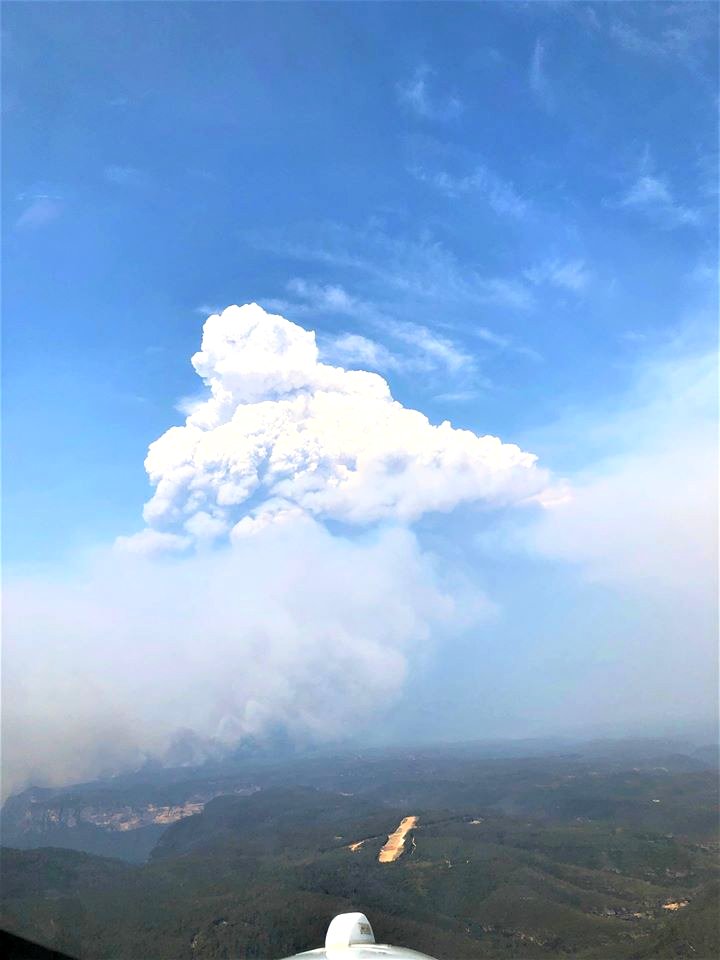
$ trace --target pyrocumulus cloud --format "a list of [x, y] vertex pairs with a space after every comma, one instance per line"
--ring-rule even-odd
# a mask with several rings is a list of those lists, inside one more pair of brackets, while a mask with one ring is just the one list
[[358, 731], [399, 695], [414, 660], [429, 646], [478, 623], [488, 605], [480, 591], [461, 589], [462, 579], [422, 548], [409, 525], [421, 515], [474, 501], [489, 505], [521, 503], [537, 497], [547, 483], [533, 456], [497, 439], [431, 422], [393, 399], [386, 382], [376, 374], [328, 365], [319, 360], [314, 334], [255, 305], [230, 308], [206, 320], [201, 350], [191, 361], [206, 386], [206, 395], [192, 402], [184, 425], [172, 428], [150, 446], [145, 466], [155, 491], [145, 508], [146, 528], [99, 552], [64, 579], [19, 578], [7, 586], [4, 665], [5, 792], [31, 783], [63, 783], [138, 764], [149, 754], [161, 754], [180, 727], [215, 744], [227, 744], [282, 728], [298, 739], [324, 740]]

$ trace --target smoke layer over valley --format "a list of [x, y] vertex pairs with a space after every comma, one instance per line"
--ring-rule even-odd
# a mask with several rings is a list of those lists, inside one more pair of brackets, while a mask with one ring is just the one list
[[324, 740], [357, 731], [395, 701], [414, 662], [430, 646], [478, 624], [488, 606], [480, 589], [468, 589], [441, 558], [424, 551], [408, 524], [425, 514], [471, 503], [508, 507], [536, 501], [549, 482], [532, 455], [492, 437], [430, 424], [425, 416], [394, 401], [387, 384], [379, 375], [320, 363], [313, 333], [250, 304], [209, 317], [193, 364], [209, 392], [190, 404], [185, 426], [171, 428], [150, 447], [145, 467], [156, 492], [145, 507], [146, 529], [96, 553], [79, 571], [61, 579], [16, 579], [6, 592], [4, 792], [31, 783], [63, 783], [138, 764], [149, 754], [161, 754], [179, 728], [228, 744], [282, 727], [299, 739]]

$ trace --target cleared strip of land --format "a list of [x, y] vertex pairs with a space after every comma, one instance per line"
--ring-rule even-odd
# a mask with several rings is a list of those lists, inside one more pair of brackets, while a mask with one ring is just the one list
[[389, 835], [387, 841], [380, 851], [378, 858], [380, 863], [392, 862], [398, 859], [404, 851], [406, 835], [417, 825], [419, 817], [415, 816], [411, 816], [403, 818], [399, 826], [393, 833]]
[[682, 909], [688, 905], [689, 901], [687, 900], [682, 900], [674, 902], [668, 902], [662, 905], [664, 910], [672, 911], [676, 911]]
[[[391, 843], [396, 838], [401, 841], [398, 854], [393, 857], [382, 857], [381, 862], [391, 862], [399, 857], [403, 851], [404, 836], [417, 825], [420, 817], [412, 816], [403, 819], [399, 827], [394, 833], [387, 837], [387, 841], [380, 853], [389, 850]], [[459, 821], [476, 825], [483, 823], [485, 819], [481, 818], [471, 819], [469, 815], [458, 815], [430, 821], [433, 825], [449, 823]], [[368, 842], [380, 839], [382, 835], [375, 835], [346, 845], [347, 849], [353, 852], [357, 852]], [[413, 837], [413, 849], [416, 845]]]

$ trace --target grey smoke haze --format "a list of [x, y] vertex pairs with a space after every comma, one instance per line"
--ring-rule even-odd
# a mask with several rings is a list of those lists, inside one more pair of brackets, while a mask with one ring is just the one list
[[409, 531], [392, 528], [355, 542], [333, 535], [310, 519], [281, 529], [270, 529], [232, 547], [169, 561], [109, 551], [94, 558], [89, 570], [65, 582], [15, 582], [9, 592], [7, 613], [14, 635], [5, 657], [5, 764], [8, 790], [26, 782], [62, 783], [141, 762], [144, 753], [162, 752], [180, 727], [229, 744], [281, 724], [300, 739], [327, 740], [348, 733], [394, 701], [405, 680], [408, 658], [435, 635], [458, 629], [458, 622], [481, 611], [460, 608]]

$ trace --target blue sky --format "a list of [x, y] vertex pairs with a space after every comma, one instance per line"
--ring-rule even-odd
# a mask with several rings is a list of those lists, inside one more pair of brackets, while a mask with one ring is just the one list
[[[137, 531], [149, 488], [143, 462], [149, 443], [185, 417], [175, 406], [201, 386], [190, 365], [208, 312], [252, 300], [315, 332], [326, 360], [382, 373], [403, 406], [531, 450], [552, 474], [590, 487], [644, 437], [655, 454], [664, 441], [658, 425], [668, 414], [681, 436], [697, 418], [693, 366], [715, 346], [717, 299], [717, 8], [711, 4], [455, 4], [15, 3], [4, 8], [4, 558], [9, 571], [59, 570], [79, 553]], [[475, 537], [494, 560], [466, 559], [483, 585], [499, 597], [540, 594], [559, 577], [570, 607], [605, 607], [610, 622], [626, 620], [633, 598], [588, 597], [586, 580], [553, 564], [578, 561], [564, 540], [536, 556], [495, 551], [493, 536], [509, 537], [502, 510]], [[459, 514], [420, 522], [420, 536], [453, 538], [465, 524]], [[501, 648], [529, 630], [521, 615], [496, 630]], [[680, 381], [680, 401], [674, 407], [667, 391]]]
[[[587, 405], [623, 389], [636, 351], [666, 333], [705, 294], [696, 277], [715, 257], [716, 56], [713, 5], [503, 5], [421, 5], [9, 4], [5, 13], [5, 428], [14, 454], [6, 463], [6, 563], [57, 560], [69, 546], [130, 526], [145, 495], [144, 449], [173, 416], [172, 403], [195, 386], [187, 359], [198, 343], [204, 305], [299, 298], [286, 288], [296, 277], [318, 286], [336, 285], [401, 321], [419, 322], [458, 344], [477, 364], [474, 373], [440, 370], [434, 378], [391, 376], [396, 396], [438, 418], [513, 440], [560, 416], [568, 406]], [[372, 324], [329, 311], [312, 313], [312, 325], [322, 332], [349, 330], [378, 338]], [[491, 331], [507, 348], [478, 338], [477, 329]], [[408, 277], [428, 286], [419, 293], [402, 286]], [[372, 270], [385, 265], [396, 275], [390, 281]]]

